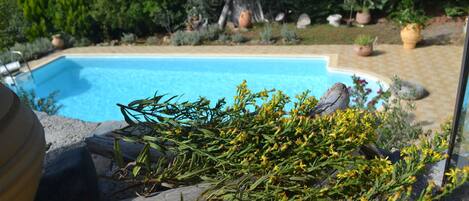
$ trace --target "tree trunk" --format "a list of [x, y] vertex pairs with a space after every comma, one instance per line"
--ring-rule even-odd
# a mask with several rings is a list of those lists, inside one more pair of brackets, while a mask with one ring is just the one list
[[227, 19], [230, 12], [230, 5], [232, 1], [233, 0], [225, 0], [225, 4], [223, 8], [220, 16], [218, 22], [219, 27], [222, 28], [225, 26], [226, 22]]

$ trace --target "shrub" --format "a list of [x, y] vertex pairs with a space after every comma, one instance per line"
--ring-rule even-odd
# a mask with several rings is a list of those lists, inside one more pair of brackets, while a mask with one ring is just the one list
[[171, 44], [175, 46], [188, 45], [192, 45], [192, 46], [201, 44], [202, 40], [202, 38], [199, 32], [196, 31], [192, 32], [177, 31], [177, 32], [172, 35], [171, 38]]
[[425, 12], [421, 9], [416, 8], [415, 4], [413, 0], [402, 0], [398, 5], [397, 9], [390, 15], [391, 17], [394, 21], [402, 26], [405, 26], [412, 23], [415, 23], [421, 26], [424, 26], [427, 19], [426, 15], [425, 17]]
[[272, 42], [273, 37], [273, 33], [272, 26], [270, 24], [266, 24], [261, 32], [259, 33], [260, 37], [260, 42], [263, 44], [271, 44]]
[[[53, 50], [53, 46], [48, 38], [39, 38], [29, 43], [16, 43], [13, 47], [9, 48], [9, 50], [22, 52], [22, 53], [24, 57], [27, 61], [39, 58], [49, 53]], [[14, 59], [18, 60], [20, 58], [12, 58], [11, 55], [8, 51], [6, 51], [0, 54], [0, 60], [5, 63], [13, 62], [12, 61], [12, 59]]]
[[281, 31], [281, 35], [284, 42], [288, 44], [294, 44], [299, 42], [298, 36], [297, 35], [295, 31], [289, 29], [287, 24], [284, 24], [282, 27]]
[[355, 39], [354, 43], [357, 45], [364, 46], [368, 46], [373, 44], [375, 40], [375, 38], [371, 36], [367, 35], [360, 35]]
[[121, 37], [121, 42], [125, 44], [134, 44], [136, 42], [137, 38], [135, 34], [131, 33], [123, 33]]
[[231, 36], [231, 38], [232, 42], [238, 44], [239, 44], [243, 43], [247, 41], [247, 38], [240, 33], [237, 33]]
[[219, 28], [218, 24], [211, 24], [213, 25], [209, 25], [201, 30], [199, 32], [202, 39], [208, 41], [212, 41], [217, 40], [219, 36], [222, 32], [222, 29]]
[[159, 44], [159, 38], [155, 36], [150, 36], [152, 37], [148, 37], [146, 40], [145, 44], [148, 45], [155, 45]]
[[38, 98], [33, 90], [29, 91], [27, 91], [22, 88], [20, 88], [18, 94], [17, 94], [22, 103], [23, 103], [29, 107], [33, 110], [44, 112], [50, 115], [55, 115], [62, 107], [62, 105], [58, 105], [56, 100], [57, 94], [58, 96], [58, 91], [56, 91], [48, 95], [47, 97], [43, 98]]
[[[289, 97], [280, 91], [266, 90], [256, 93], [251, 92], [244, 81], [238, 88], [233, 105], [227, 106], [223, 98], [212, 105], [205, 97], [193, 102], [176, 103], [177, 97], [166, 99], [158, 94], [152, 98], [134, 101], [127, 106], [119, 105], [128, 124], [147, 130], [137, 136], [125, 131], [117, 139], [143, 143], [144, 147], [137, 159], [127, 165], [123, 164], [119, 147], [116, 145], [116, 160], [121, 162], [122, 172], [131, 171], [131, 175], [149, 186], [160, 185], [164, 182], [174, 186], [189, 185], [205, 182], [213, 184], [204, 195], [206, 199], [223, 200], [237, 199], [242, 200], [409, 200], [417, 176], [426, 171], [426, 166], [444, 159], [447, 135], [435, 135], [430, 139], [424, 139], [418, 144], [409, 145], [401, 150], [401, 160], [392, 162], [386, 157], [377, 155], [371, 156], [359, 154], [361, 149], [376, 142], [376, 133], [383, 119], [382, 113], [355, 108], [340, 110], [330, 116], [305, 117], [316, 105], [318, 101], [306, 92], [297, 96], [291, 110], [285, 110], [285, 106], [291, 102]], [[453, 178], [459, 182], [449, 181], [458, 185], [467, 180], [469, 169], [455, 170]], [[171, 159], [161, 158], [154, 162], [150, 162], [150, 149], [154, 149], [172, 156]], [[434, 193], [434, 188], [430, 186], [421, 196], [428, 198], [442, 196]], [[456, 186], [444, 190], [449, 191]]]
[[77, 40], [74, 43], [74, 47], [84, 47], [89, 46], [93, 43], [87, 38], [81, 38]]
[[224, 44], [228, 42], [231, 39], [229, 35], [222, 33], [224, 34], [220, 34], [218, 38], [218, 41]]

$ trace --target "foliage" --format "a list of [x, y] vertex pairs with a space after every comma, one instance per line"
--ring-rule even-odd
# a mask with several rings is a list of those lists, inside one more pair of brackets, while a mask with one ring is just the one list
[[[127, 122], [131, 125], [145, 128], [143, 135], [133, 135], [124, 131], [119, 138], [127, 141], [143, 143], [145, 147], [135, 161], [125, 167], [130, 168], [134, 177], [150, 187], [164, 183], [175, 186], [196, 184], [202, 182], [211, 183], [212, 187], [203, 196], [208, 199], [225, 200], [408, 200], [417, 176], [425, 171], [428, 164], [432, 164], [445, 158], [444, 150], [447, 149], [446, 135], [435, 135], [432, 139], [422, 138], [420, 143], [407, 146], [401, 150], [401, 160], [392, 163], [387, 158], [375, 157], [367, 158], [356, 153], [364, 146], [376, 142], [376, 134], [385, 115], [378, 111], [372, 112], [358, 107], [338, 111], [330, 116], [322, 116], [310, 117], [306, 116], [318, 101], [306, 92], [297, 96], [292, 109], [286, 112], [285, 107], [291, 99], [280, 91], [266, 90], [256, 93], [251, 92], [244, 81], [239, 87], [232, 106], [227, 106], [223, 98], [212, 105], [205, 97], [193, 102], [174, 103], [177, 97], [166, 98], [158, 94], [152, 98], [134, 101], [127, 106], [119, 105]], [[150, 162], [149, 149], [154, 149], [174, 156], [174, 158], [161, 158], [154, 162]], [[428, 197], [441, 196], [432, 192], [423, 194]], [[117, 146], [116, 154], [120, 152]]]
[[273, 33], [272, 26], [270, 24], [266, 24], [263, 29], [259, 34], [260, 38], [260, 42], [263, 44], [271, 44], [272, 42], [273, 37]]
[[51, 24], [52, 19], [50, 14], [56, 12], [53, 12], [53, 3], [48, 0], [18, 0], [19, 4], [22, 8], [25, 19], [31, 23], [29, 28], [26, 31], [26, 35], [30, 41], [39, 37], [43, 37], [48, 35], [49, 31], [52, 31], [52, 22]]
[[18, 6], [15, 0], [2, 0], [0, 4], [0, 19], [0, 52], [11, 46], [16, 42], [24, 42], [26, 39], [24, 35], [24, 30], [26, 29], [27, 25], [24, 19], [22, 12]]
[[360, 35], [355, 39], [354, 43], [357, 45], [366, 46], [372, 45], [374, 43], [375, 39], [375, 38], [369, 35]]
[[[13, 46], [14, 47], [8, 48], [13, 51], [21, 51], [24, 57], [28, 62], [30, 60], [36, 59], [49, 53], [53, 50], [53, 47], [50, 40], [47, 38], [38, 38], [32, 42], [22, 43], [17, 43]], [[14, 60], [19, 60], [19, 58], [13, 58], [12, 60], [11, 54], [7, 51], [6, 51], [1, 54], [0, 53], [0, 58], [4, 63], [8, 63], [13, 61]]]
[[43, 98], [39, 98], [37, 97], [35, 92], [31, 90], [32, 91], [27, 91], [22, 88], [20, 88], [18, 94], [17, 94], [22, 103], [23, 103], [29, 107], [33, 110], [44, 112], [50, 115], [55, 115], [63, 106], [57, 104], [56, 98], [58, 94], [58, 90], [48, 95], [47, 97]]
[[[378, 137], [376, 141], [377, 146], [386, 150], [399, 149], [409, 146], [416, 142], [423, 132], [423, 130], [419, 124], [412, 121], [412, 113], [415, 108], [414, 104], [411, 102], [404, 103], [399, 97], [391, 97], [391, 93], [390, 90], [384, 91], [382, 87], [377, 91], [377, 95], [371, 98], [370, 95], [373, 91], [369, 88], [367, 88], [368, 83], [366, 80], [354, 75], [352, 77], [353, 83], [353, 87], [349, 88], [349, 91], [351, 95], [352, 101], [354, 103], [353, 107], [373, 112], [377, 110], [376, 106], [381, 102], [382, 112], [379, 113], [381, 121], [379, 126], [376, 130]], [[393, 80], [393, 85], [401, 81], [396, 76]]]
[[246, 42], [247, 42], [248, 39], [243, 35], [240, 33], [236, 33], [232, 35], [231, 38], [232, 42], [236, 44], [240, 44]]
[[136, 42], [137, 38], [135, 34], [131, 33], [123, 33], [121, 37], [121, 42], [125, 44], [134, 44]]
[[203, 18], [207, 18], [210, 22], [214, 22], [219, 19], [218, 18], [222, 7], [220, 6], [224, 4], [224, 0], [188, 0], [186, 4], [185, 3], [186, 12], [188, 16], [197, 16], [201, 15]]
[[90, 36], [93, 22], [91, 17], [89, 13], [91, 0], [54, 0], [52, 4], [48, 4], [53, 8], [50, 19], [52, 19], [53, 26], [52, 30], [56, 31], [60, 31], [68, 33], [75, 37], [86, 37]]
[[369, 97], [372, 92], [372, 89], [368, 88], [367, 89], [368, 81], [359, 77], [355, 75], [354, 75], [352, 76], [353, 86], [348, 88], [350, 95], [350, 99], [351, 97], [353, 104], [354, 102], [353, 107], [369, 111], [374, 111], [377, 109], [376, 106], [380, 101], [386, 102], [388, 101], [390, 96], [390, 92], [389, 91], [385, 91], [381, 85], [380, 84], [380, 88], [377, 92], [377, 94], [375, 97], [371, 98]]
[[223, 30], [217, 25], [219, 24], [211, 24], [213, 25], [209, 25], [206, 27], [201, 29], [199, 32], [203, 40], [208, 41], [212, 41], [217, 40], [219, 36], [222, 32]]
[[299, 39], [295, 31], [294, 30], [290, 30], [287, 24], [284, 24], [282, 27], [281, 31], [281, 35], [284, 42], [288, 44], [294, 44], [299, 42]]
[[202, 37], [199, 31], [188, 32], [182, 31], [178, 31], [172, 35], [171, 38], [171, 44], [175, 46], [190, 45], [194, 46], [196, 45], [200, 45], [202, 42]]
[[155, 45], [159, 44], [160, 40], [159, 39], [157, 36], [151, 36], [147, 38], [145, 44], [148, 45]]
[[420, 25], [420, 26], [424, 26], [427, 19], [426, 15], [425, 17], [425, 12], [421, 9], [416, 8], [415, 4], [413, 0], [401, 0], [399, 4], [396, 11], [395, 11], [390, 15], [392, 19], [402, 26], [406, 27], [406, 25], [414, 23]]
[[223, 33], [218, 36], [218, 41], [224, 44], [230, 41], [230, 39], [231, 39], [229, 35]]
[[450, 17], [454, 17], [461, 16], [467, 13], [468, 13], [469, 8], [460, 7], [456, 6], [457, 7], [448, 7], [444, 8], [445, 14]]
[[381, 10], [379, 11], [385, 10], [386, 7], [391, 5], [393, 1], [391, 0], [344, 0], [344, 3], [340, 6], [342, 6], [344, 10], [351, 10], [363, 12], [369, 12], [369, 10]]

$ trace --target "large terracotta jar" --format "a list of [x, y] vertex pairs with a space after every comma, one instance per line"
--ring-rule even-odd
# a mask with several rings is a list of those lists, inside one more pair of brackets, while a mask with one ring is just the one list
[[52, 36], [52, 40], [51, 42], [54, 47], [54, 48], [59, 49], [64, 49], [65, 45], [64, 41], [60, 34], [57, 34]]
[[252, 15], [251, 11], [247, 10], [245, 10], [241, 12], [239, 18], [239, 27], [242, 28], [249, 28], [251, 26], [252, 22], [251, 23], [252, 19], [251, 20], [252, 16]]
[[401, 31], [401, 37], [403, 44], [404, 49], [413, 49], [416, 47], [417, 43], [421, 41], [422, 39], [421, 31], [423, 27], [418, 24], [413, 23], [405, 26]]
[[371, 21], [371, 15], [369, 11], [368, 10], [364, 10], [361, 12], [357, 12], [356, 15], [356, 21], [358, 24], [365, 25], [370, 23]]
[[0, 84], [0, 201], [33, 201], [38, 185], [42, 170], [42, 166], [45, 153], [45, 146], [44, 131], [42, 126], [33, 112], [28, 107], [21, 103], [18, 98], [11, 90]]

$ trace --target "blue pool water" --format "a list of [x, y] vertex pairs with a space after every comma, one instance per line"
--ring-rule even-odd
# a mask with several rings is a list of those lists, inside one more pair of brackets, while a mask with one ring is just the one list
[[[318, 58], [222, 57], [90, 57], [68, 56], [58, 59], [38, 69], [33, 71], [34, 81], [19, 81], [19, 85], [27, 89], [34, 89], [39, 96], [43, 97], [54, 91], [59, 91], [58, 102], [64, 106], [59, 112], [60, 115], [90, 121], [122, 120], [122, 116], [116, 103], [126, 104], [134, 100], [153, 96], [157, 90], [159, 94], [183, 95], [180, 100], [194, 100], [202, 96], [214, 101], [225, 96], [228, 104], [232, 103], [232, 99], [235, 94], [237, 85], [246, 80], [250, 89], [256, 91], [275, 88], [284, 92], [292, 97], [306, 90], [311, 90], [312, 94], [319, 98], [333, 83], [342, 82], [350, 86], [352, 82], [351, 74], [340, 73], [328, 71], [326, 67], [327, 63], [326, 59]], [[376, 81], [369, 80], [371, 87], [375, 92], [378, 88]]]

